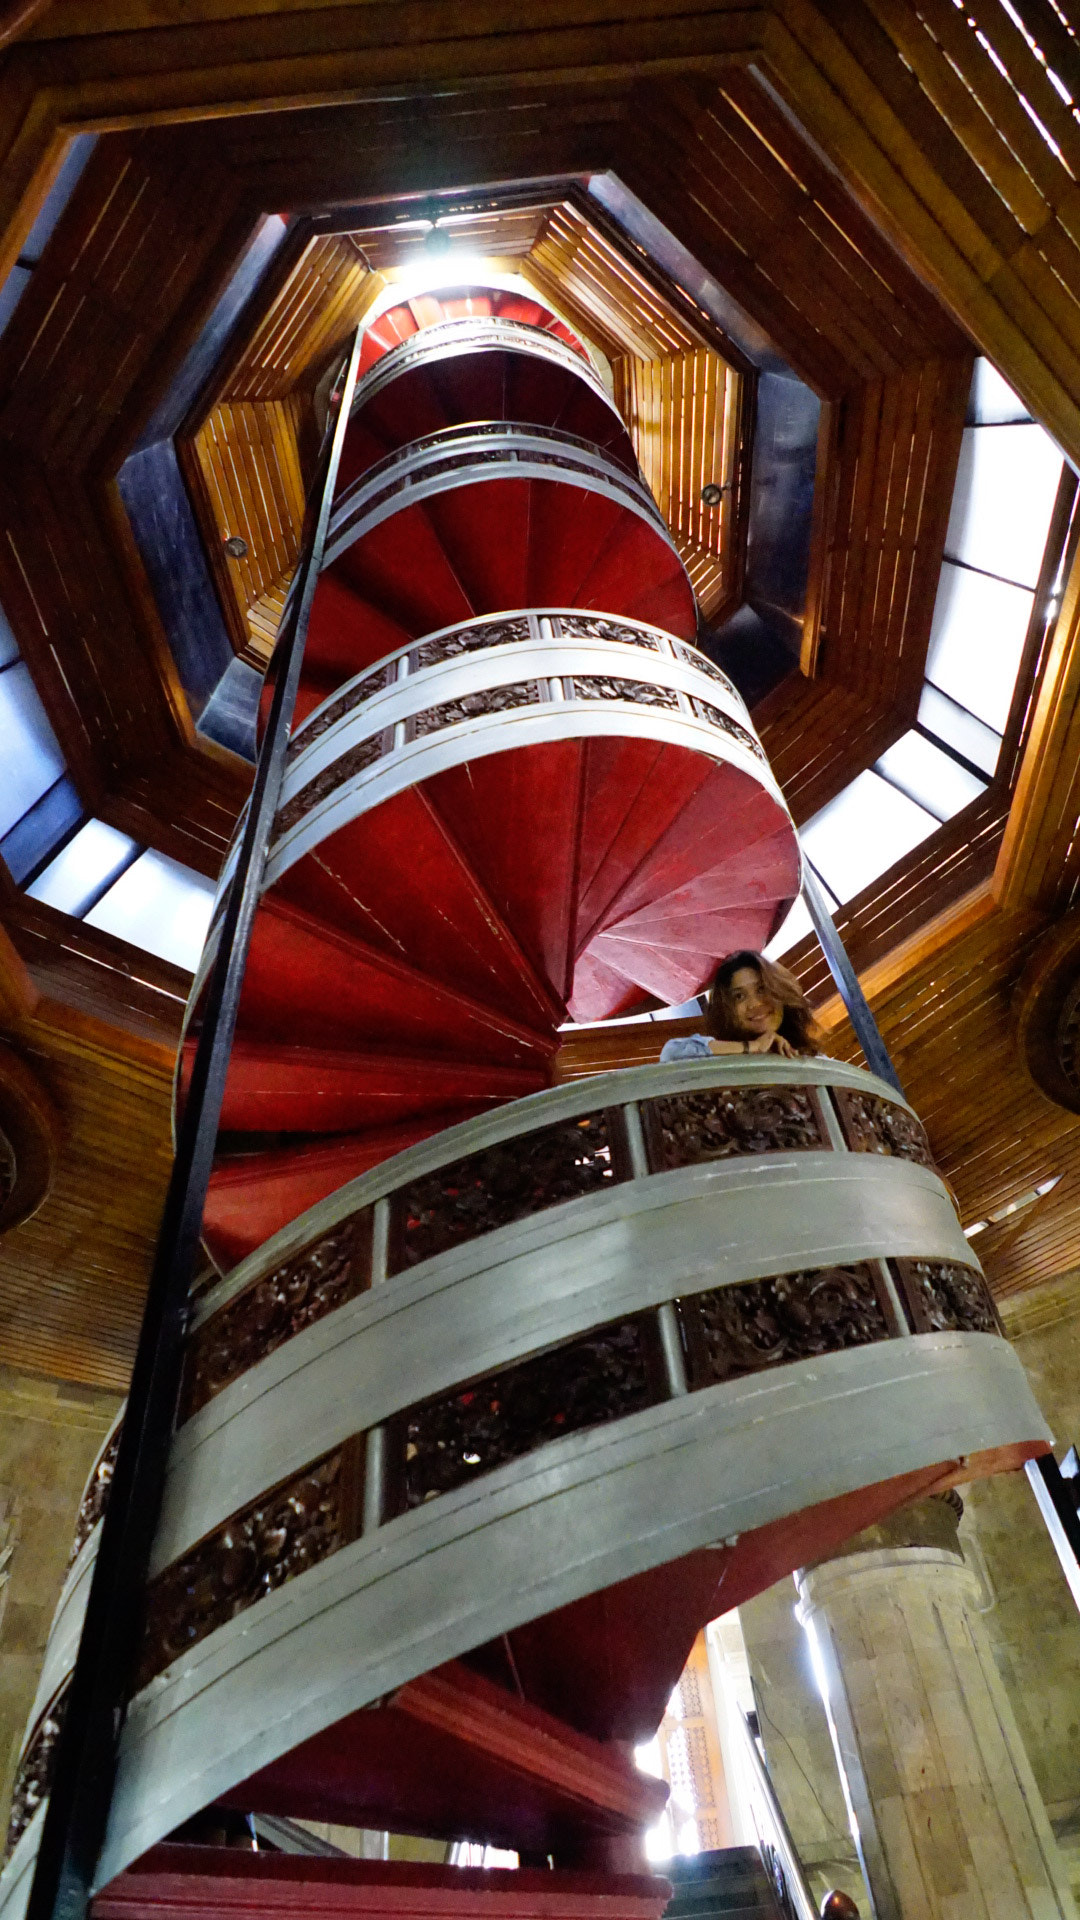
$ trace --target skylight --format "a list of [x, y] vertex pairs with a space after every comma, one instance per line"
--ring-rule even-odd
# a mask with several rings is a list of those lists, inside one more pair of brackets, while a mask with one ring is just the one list
[[1030, 421], [1005, 424], [981, 423], [965, 428], [946, 541], [946, 553], [965, 565], [1033, 589], [1037, 582], [1062, 464], [1061, 455], [1042, 428]]
[[162, 855], [145, 849], [127, 835], [99, 819], [87, 818], [42, 702], [19, 652], [15, 635], [0, 608], [0, 760], [5, 774], [0, 786], [0, 855], [12, 878], [31, 899], [97, 927], [189, 971], [195, 970], [204, 942], [214, 896], [214, 882]]
[[801, 835], [804, 853], [839, 903], [851, 898], [921, 842], [939, 823], [938, 819], [871, 768], [866, 770], [813, 818]]
[[[801, 838], [804, 856], [837, 906], [851, 899], [981, 795], [995, 773], [1029, 636], [1062, 469], [1061, 453], [992, 366], [982, 358], [975, 366], [916, 724], [804, 827]], [[777, 957], [809, 932], [809, 914], [799, 901], [766, 951]]]
[[927, 680], [1000, 734], [1004, 731], [1032, 609], [1033, 592], [960, 566], [946, 560], [942, 567], [926, 666]]
[[927, 681], [923, 685], [917, 716], [917, 724], [923, 733], [949, 748], [954, 756], [989, 777], [995, 773], [1001, 745], [1001, 736], [996, 730], [981, 721], [961, 704]]
[[135, 840], [98, 819], [84, 820], [26, 888], [28, 896], [187, 970], [194, 971], [204, 943], [215, 891], [213, 882], [161, 854], [141, 848]]
[[212, 911], [215, 889], [214, 882], [157, 852], [147, 850], [130, 865], [85, 916], [85, 922], [192, 972], [198, 964]]
[[136, 842], [99, 820], [91, 819], [85, 822], [44, 870], [26, 889], [29, 896], [75, 917], [83, 917], [137, 856], [139, 850]]
[[880, 757], [875, 770], [901, 792], [941, 823], [951, 818], [985, 791], [985, 782], [941, 747], [913, 728]]
[[0, 739], [4, 744], [4, 778], [0, 788], [0, 835], [1, 839], [65, 772], [64, 759], [43, 706], [24, 663], [16, 655], [0, 671]]

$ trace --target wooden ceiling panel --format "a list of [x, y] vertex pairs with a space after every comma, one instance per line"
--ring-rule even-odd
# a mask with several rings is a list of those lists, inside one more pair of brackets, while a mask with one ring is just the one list
[[249, 402], [283, 400], [312, 365], [326, 357], [355, 327], [375, 292], [364, 251], [347, 234], [313, 238], [254, 332], [253, 337], [230, 376], [225, 399]]
[[572, 206], [554, 207], [531, 253], [530, 267], [546, 275], [562, 296], [571, 299], [578, 311], [590, 317], [589, 334], [598, 330], [612, 345], [615, 353], [650, 360], [685, 353], [702, 344], [702, 338], [664, 301], [650, 281]]
[[686, 84], [647, 92], [627, 140], [623, 166], [639, 193], [659, 210], [720, 281], [768, 331], [797, 370], [826, 393], [838, 393], [862, 379], [887, 376], [929, 358], [960, 351], [963, 339], [942, 309], [796, 131], [752, 73], [734, 67], [718, 88]]
[[[402, 224], [313, 239], [302, 252], [231, 368], [222, 398], [181, 451], [236, 646], [257, 665], [267, 659], [274, 613], [295, 561], [303, 503], [297, 442], [312, 376], [376, 297], [393, 283], [386, 276], [407, 263], [431, 228]], [[627, 422], [646, 478], [666, 516], [706, 617], [714, 617], [731, 599], [739, 574], [738, 537], [745, 398], [740, 376], [644, 275], [570, 203], [526, 210], [527, 229], [536, 243], [519, 264], [524, 276], [610, 362], [616, 403]], [[484, 212], [451, 222], [455, 240], [476, 247], [495, 217]], [[249, 552], [241, 561], [224, 557], [224, 540], [237, 532], [246, 540]], [[719, 509], [704, 508], [700, 490], [710, 480], [724, 489]], [[381, 270], [365, 270], [377, 237]], [[515, 259], [498, 256], [498, 270], [513, 268]]]

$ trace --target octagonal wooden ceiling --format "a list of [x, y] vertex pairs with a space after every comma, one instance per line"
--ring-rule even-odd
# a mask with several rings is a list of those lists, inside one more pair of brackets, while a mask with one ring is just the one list
[[[473, 274], [513, 274], [568, 318], [579, 336], [600, 352], [613, 380], [613, 395], [629, 426], [641, 466], [668, 521], [706, 618], [717, 621], [736, 603], [741, 567], [741, 482], [750, 391], [716, 345], [716, 330], [686, 302], [665, 296], [572, 204], [469, 213], [435, 207], [452, 247], [441, 270], [453, 284], [456, 257], [482, 263]], [[302, 451], [315, 385], [343, 348], [357, 321], [391, 296], [398, 275], [406, 301], [432, 222], [421, 216], [309, 239], [230, 361], [202, 417], [179, 446], [236, 649], [255, 666], [265, 666], [298, 552], [305, 491]], [[700, 497], [708, 481], [722, 487], [722, 504], [710, 511]], [[225, 554], [224, 542], [232, 535], [242, 538], [248, 551], [236, 559]]]
[[[466, 14], [440, 0], [402, 6], [283, 0], [271, 11], [240, 0], [56, 0], [0, 62], [0, 273], [14, 262], [71, 132], [101, 132], [96, 155], [0, 344], [0, 592], [86, 803], [105, 818], [207, 873], [215, 869], [247, 782], [241, 764], [197, 735], [113, 478], [165, 399], [261, 216], [539, 181], [558, 205], [566, 180], [610, 170], [669, 231], [668, 259], [694, 260], [824, 403], [814, 544], [801, 664], [756, 715], [797, 817], [806, 819], [911, 723], [918, 695], [974, 346], [987, 353], [1075, 461], [1080, 451], [1079, 53], [1058, 4], [1023, 0], [1006, 13], [995, 0], [853, 0], [841, 10], [810, 0], [771, 0], [755, 9], [689, 0], [586, 0], [535, 22], [487, 0]], [[1000, 774], [981, 800], [843, 913], [849, 940], [883, 1007], [890, 1038], [968, 1217], [1054, 1168], [1076, 1124], [1025, 1087], [1009, 1059], [1008, 993], [1041, 929], [1074, 895], [1079, 822], [1080, 596], [1073, 581]], [[1004, 1286], [1025, 1285], [1080, 1258], [1072, 1171], [1029, 1227], [1019, 1227], [989, 1267]], [[518, 212], [499, 246], [559, 280], [561, 305], [572, 304], [579, 264]], [[131, 1309], [101, 1272], [95, 1302], [114, 1352], [122, 1352]], [[41, 1007], [11, 991], [10, 1030], [47, 1055]], [[44, 937], [9, 896], [3, 918], [42, 978]], [[56, 1259], [23, 1243], [29, 1284]], [[808, 948], [795, 961], [820, 993], [820, 964]], [[124, 1286], [144, 1256], [131, 1248]]]

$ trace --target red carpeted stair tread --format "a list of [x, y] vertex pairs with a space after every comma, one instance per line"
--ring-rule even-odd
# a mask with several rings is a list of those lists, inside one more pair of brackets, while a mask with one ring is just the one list
[[271, 895], [257, 914], [239, 1015], [238, 1035], [267, 1040], [287, 1031], [293, 1043], [316, 1047], [381, 1046], [391, 1037], [406, 1050], [510, 1064], [538, 1064], [547, 1060], [555, 1047], [551, 1033], [529, 1027], [410, 965], [317, 923]]
[[426, 785], [430, 801], [460, 846], [499, 914], [532, 964], [562, 1003], [568, 994], [573, 957], [577, 840], [580, 809], [582, 742], [567, 739], [482, 758], [434, 776]]
[[286, 872], [274, 895], [298, 907], [309, 919], [410, 963], [421, 971], [449, 982], [479, 1001], [541, 1031], [553, 1031], [564, 1016], [562, 1000], [543, 979], [498, 911], [487, 884], [473, 867], [446, 818], [433, 806], [428, 784], [409, 788], [340, 830]]
[[[221, 1120], [222, 1129], [229, 1133], [297, 1133], [330, 1134], [359, 1131], [418, 1118], [428, 1112], [475, 1105], [479, 1108], [522, 1097], [548, 1084], [545, 1070], [478, 1062], [470, 1057], [436, 1058], [427, 1053], [409, 1056], [397, 1050], [332, 1050], [240, 1038], [234, 1046]], [[184, 1079], [186, 1085], [191, 1056], [185, 1050]]]

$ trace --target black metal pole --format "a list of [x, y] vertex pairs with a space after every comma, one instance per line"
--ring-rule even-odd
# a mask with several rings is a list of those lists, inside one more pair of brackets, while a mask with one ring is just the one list
[[268, 726], [258, 758], [248, 814], [204, 1004], [203, 1019], [159, 1232], [117, 1459], [67, 1701], [26, 1920], [84, 1920], [110, 1811], [120, 1735], [137, 1646], [146, 1581], [179, 1391], [191, 1277], [196, 1257], [240, 995], [281, 783], [306, 638], [358, 371], [361, 331], [357, 328], [333, 433], [326, 446], [309, 508], [297, 590], [284, 619]]
[[884, 1041], [840, 937], [816, 877], [804, 859], [803, 894], [814, 928], [870, 1069], [903, 1095], [903, 1088]]

